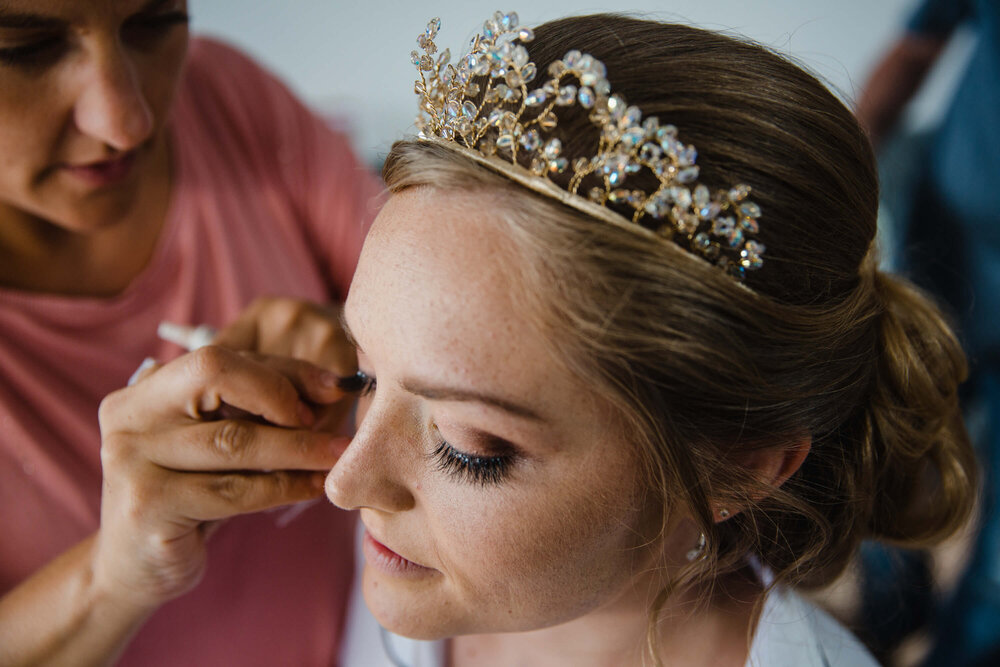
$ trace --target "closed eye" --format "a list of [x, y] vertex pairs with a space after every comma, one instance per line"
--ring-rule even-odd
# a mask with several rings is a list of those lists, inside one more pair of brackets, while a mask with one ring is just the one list
[[140, 14], [131, 17], [125, 21], [122, 27], [122, 38], [134, 48], [141, 49], [154, 46], [159, 39], [167, 35], [173, 27], [187, 25], [189, 21], [189, 15], [183, 11], [177, 10], [162, 13]]
[[514, 455], [509, 453], [491, 456], [474, 455], [456, 449], [446, 441], [441, 440], [431, 455], [436, 461], [438, 469], [466, 481], [484, 486], [499, 484], [505, 480], [514, 461]]
[[0, 63], [7, 66], [18, 66], [28, 68], [32, 68], [46, 65], [56, 61], [66, 49], [67, 45], [64, 36], [57, 34], [51, 34], [27, 43], [14, 46], [0, 48]]

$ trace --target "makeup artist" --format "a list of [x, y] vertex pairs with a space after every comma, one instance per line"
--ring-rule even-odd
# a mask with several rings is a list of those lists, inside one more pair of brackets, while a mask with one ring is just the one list
[[[187, 3], [181, 0], [0, 0], [0, 665], [327, 665], [336, 659], [352, 567], [351, 520], [325, 501], [257, 512], [322, 497], [322, 479], [346, 443], [317, 424], [345, 407], [336, 378], [355, 371], [354, 354], [339, 329], [335, 306], [346, 294], [379, 183], [353, 158], [346, 140], [328, 129], [272, 77], [227, 45], [188, 37]], [[188, 354], [154, 336], [160, 320], [222, 326], [221, 340], [246, 352], [213, 346]], [[165, 362], [146, 370], [133, 386], [120, 389], [146, 356]]]

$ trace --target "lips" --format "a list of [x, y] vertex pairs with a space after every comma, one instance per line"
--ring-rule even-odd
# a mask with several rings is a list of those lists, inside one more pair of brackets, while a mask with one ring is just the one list
[[111, 185], [124, 179], [129, 175], [136, 160], [137, 151], [133, 150], [111, 159], [79, 164], [66, 164], [60, 165], [63, 171], [80, 180], [90, 185], [97, 186]]
[[379, 571], [398, 576], [416, 577], [425, 576], [435, 571], [433, 569], [411, 561], [394, 551], [376, 539], [366, 530], [363, 539], [363, 549], [367, 563]]

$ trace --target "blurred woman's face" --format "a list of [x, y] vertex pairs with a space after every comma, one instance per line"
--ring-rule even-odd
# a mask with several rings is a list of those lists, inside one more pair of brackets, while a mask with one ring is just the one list
[[163, 127], [187, 48], [186, 4], [183, 0], [0, 0], [0, 222], [16, 213], [32, 215], [71, 230], [86, 231], [126, 216], [150, 173], [165, 157]]
[[360, 369], [373, 381], [357, 435], [327, 479], [327, 494], [338, 507], [359, 508], [365, 528], [364, 596], [375, 617], [388, 629], [407, 636], [430, 638], [482, 632], [530, 630], [565, 622], [623, 599], [648, 569], [650, 552], [635, 457], [600, 400], [557, 362], [553, 348], [518, 302], [519, 258], [510, 247], [497, 212], [499, 197], [421, 188], [395, 194], [381, 211], [367, 239], [345, 308], [345, 319], [358, 348]]

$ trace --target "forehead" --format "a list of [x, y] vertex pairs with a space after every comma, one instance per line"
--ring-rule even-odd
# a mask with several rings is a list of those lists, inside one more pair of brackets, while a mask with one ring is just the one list
[[464, 193], [416, 187], [394, 195], [380, 213], [366, 241], [346, 306], [346, 317], [363, 351], [380, 362], [395, 360], [406, 366], [406, 372], [478, 383], [513, 382], [518, 390], [530, 391], [538, 381], [533, 369], [556, 373], [551, 345], [517, 297], [518, 293], [527, 288], [520, 273], [524, 262], [531, 260], [520, 255], [510, 239], [498, 210], [503, 204], [491, 193]]

